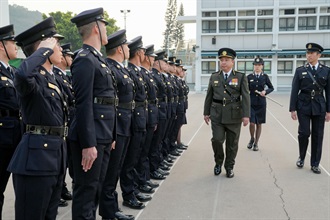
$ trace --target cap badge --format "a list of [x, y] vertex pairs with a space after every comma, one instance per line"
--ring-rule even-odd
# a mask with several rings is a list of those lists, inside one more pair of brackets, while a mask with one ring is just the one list
[[258, 57], [256, 60], [256, 62], [259, 62], [260, 61]]
[[311, 49], [312, 47], [312, 45], [310, 43], [308, 46], [308, 49]]
[[224, 50], [222, 53], [223, 56], [226, 56], [227, 54], [226, 50], [225, 52]]

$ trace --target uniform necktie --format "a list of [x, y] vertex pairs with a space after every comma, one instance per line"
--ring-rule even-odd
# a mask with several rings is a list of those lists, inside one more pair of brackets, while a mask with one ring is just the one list
[[316, 72], [315, 66], [312, 66], [312, 72], [314, 76]]
[[225, 80], [227, 80], [228, 76], [227, 72], [225, 75]]
[[13, 79], [14, 76], [12, 70], [10, 66], [8, 66], [7, 69], [10, 74], [10, 75]]

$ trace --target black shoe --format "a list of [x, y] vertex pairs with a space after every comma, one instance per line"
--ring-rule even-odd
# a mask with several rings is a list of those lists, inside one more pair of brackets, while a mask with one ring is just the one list
[[139, 193], [135, 195], [137, 199], [141, 202], [146, 202], [151, 200], [153, 198], [149, 195], [146, 195], [140, 192]]
[[112, 220], [118, 219], [116, 220], [133, 220], [136, 218], [132, 215], [126, 215], [124, 214], [120, 211], [119, 211], [115, 213], [115, 219]]
[[152, 187], [146, 184], [144, 185], [142, 185], [138, 186], [139, 191], [143, 192], [144, 193], [154, 193], [155, 191]]
[[170, 163], [165, 160], [164, 159], [161, 163], [161, 166], [165, 165], [169, 167], [170, 167], [174, 164], [172, 163]]
[[67, 201], [72, 200], [72, 194], [69, 192], [65, 192], [67, 193], [63, 193], [61, 196], [62, 199]]
[[312, 166], [311, 169], [313, 172], [313, 173], [320, 174], [321, 174], [321, 169], [317, 166]]
[[151, 181], [152, 180], [148, 180], [147, 182], [146, 180], [146, 184], [151, 187], [154, 188], [155, 188], [159, 187], [159, 184]]
[[173, 156], [174, 155], [169, 154], [167, 157], [166, 161], [170, 163], [174, 163], [174, 162], [177, 157]]
[[214, 175], [219, 175], [221, 172], [221, 165], [216, 164], [214, 168]]
[[58, 207], [59, 206], [60, 207], [64, 207], [68, 206], [68, 202], [63, 199], [60, 199]]
[[189, 147], [188, 146], [181, 143], [181, 144], [178, 145], [177, 148], [183, 150], [185, 150]]
[[177, 149], [176, 147], [175, 151], [180, 154], [182, 154], [183, 150]]
[[175, 156], [180, 156], [180, 152], [179, 154], [178, 152], [174, 150], [175, 151], [171, 151], [170, 154], [170, 155]]
[[300, 168], [302, 168], [304, 165], [304, 160], [303, 160], [299, 157], [296, 163], [296, 166]]
[[259, 150], [258, 145], [254, 143], [253, 146], [253, 151], [258, 151]]
[[247, 146], [248, 149], [251, 149], [253, 145], [254, 141], [254, 138], [251, 138]]
[[150, 174], [150, 178], [158, 180], [163, 180], [167, 178], [165, 176], [161, 174], [156, 170], [156, 171], [151, 172]]
[[145, 208], [145, 207], [144, 203], [138, 201], [137, 198], [133, 197], [135, 198], [133, 198], [129, 200], [124, 200], [123, 203], [124, 206], [134, 209], [141, 209]]
[[166, 176], [170, 174], [170, 172], [162, 170], [161, 168], [158, 168], [157, 171], [158, 172], [163, 175]]
[[159, 166], [162, 170], [167, 171], [171, 170], [170, 169], [170, 167], [164, 164], [160, 164], [160, 166]]
[[225, 170], [227, 171], [226, 176], [229, 178], [233, 178], [234, 177], [234, 173], [232, 169], [227, 169], [229, 170]]

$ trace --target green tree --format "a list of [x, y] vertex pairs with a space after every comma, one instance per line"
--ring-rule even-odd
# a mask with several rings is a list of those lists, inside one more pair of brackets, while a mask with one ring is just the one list
[[175, 40], [174, 32], [176, 24], [176, 13], [177, 9], [176, 7], [177, 1], [175, 0], [168, 0], [167, 11], [166, 9], [165, 18], [166, 25], [164, 33], [164, 38], [163, 49], [168, 50], [172, 47]]
[[[58, 33], [64, 36], [66, 38], [61, 41], [61, 44], [67, 43], [71, 43], [72, 49], [74, 51], [82, 47], [82, 41], [77, 29], [75, 25], [71, 22], [71, 18], [75, 16], [76, 15], [71, 12], [67, 12], [63, 13], [63, 12], [58, 11], [56, 12], [52, 12], [48, 14], [50, 15], [43, 14], [43, 19], [48, 18], [46, 17], [52, 16], [54, 19]], [[104, 16], [105, 20], [110, 24], [107, 27], [107, 34], [109, 35], [119, 29], [119, 27], [115, 25], [116, 21], [115, 19], [109, 17], [108, 13], [104, 11]]]
[[[176, 21], [176, 25], [174, 37], [175, 41], [175, 45], [176, 51], [179, 51], [183, 49], [184, 47], [184, 24], [180, 23]], [[184, 11], [183, 4], [181, 3], [179, 11], [178, 16], [184, 16]]]

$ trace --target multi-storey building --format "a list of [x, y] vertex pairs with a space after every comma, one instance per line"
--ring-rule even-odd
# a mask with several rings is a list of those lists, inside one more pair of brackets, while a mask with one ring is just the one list
[[219, 61], [217, 55], [218, 49], [222, 47], [230, 47], [237, 51], [237, 58], [235, 62], [235, 69], [247, 73], [251, 73], [253, 69], [252, 61], [257, 56], [261, 57], [265, 60], [264, 71], [269, 75], [276, 90], [281, 91], [290, 89], [295, 68], [302, 65], [306, 62], [306, 43], [313, 42], [320, 44], [325, 48], [321, 59], [321, 63], [330, 66], [330, 0], [212, 0], [197, 0], [197, 15], [194, 17], [182, 17], [178, 19], [184, 22], [196, 22], [196, 42], [195, 87], [196, 91], [202, 91], [207, 87], [209, 78], [211, 73], [219, 70]]

